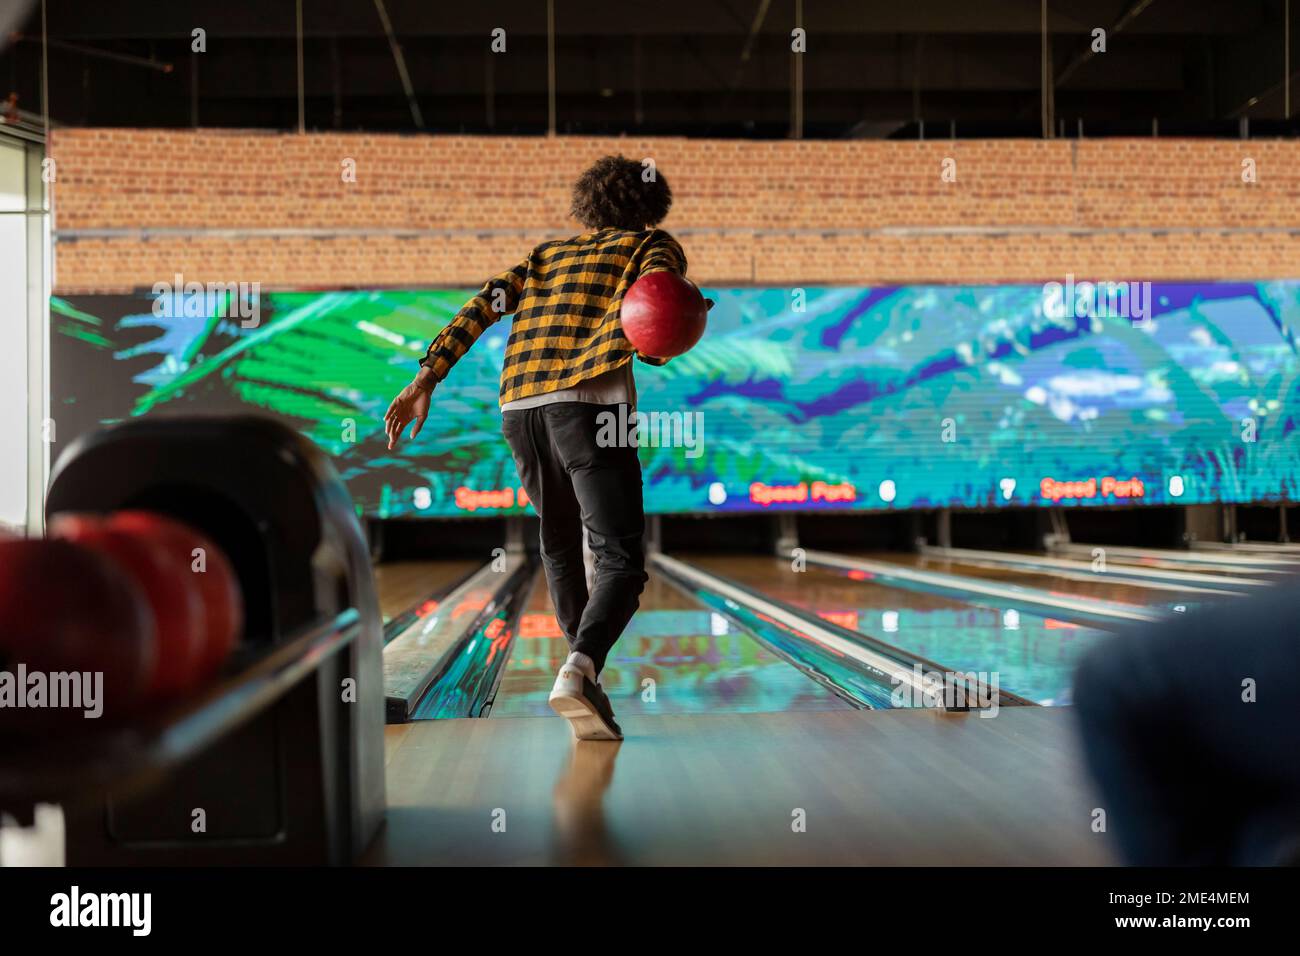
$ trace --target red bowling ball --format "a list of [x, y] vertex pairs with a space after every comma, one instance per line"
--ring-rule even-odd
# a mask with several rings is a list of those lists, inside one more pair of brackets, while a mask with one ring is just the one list
[[[28, 674], [40, 672], [46, 675], [89, 672], [103, 675], [103, 715], [114, 718], [131, 709], [145, 689], [158, 660], [154, 619], [143, 590], [107, 556], [69, 541], [8, 539], [0, 541], [0, 669], [16, 673], [21, 665]], [[80, 710], [35, 712], [10, 706], [0, 710], [0, 725], [24, 725], [45, 719], [82, 718]]]
[[641, 354], [659, 358], [670, 358], [683, 354], [695, 345], [703, 335], [707, 320], [707, 303], [693, 282], [673, 272], [661, 271], [641, 277], [630, 287], [624, 298], [621, 309], [621, 319], [625, 337]]
[[[143, 511], [115, 512], [107, 521], [110, 527], [156, 541], [164, 548], [173, 564], [187, 570], [197, 588], [206, 619], [206, 637], [198, 666], [200, 678], [207, 679], [219, 670], [239, 640], [243, 627], [243, 604], [237, 576], [224, 552], [207, 536], [190, 526], [164, 515]], [[195, 567], [195, 558], [202, 551], [204, 568]]]
[[178, 558], [157, 538], [117, 527], [100, 516], [79, 514], [59, 514], [50, 523], [50, 535], [98, 551], [118, 565], [143, 593], [151, 609], [156, 633], [158, 654], [149, 686], [150, 695], [155, 698], [173, 697], [189, 691], [201, 681], [204, 668], [207, 620], [196, 577], [189, 572], [189, 564]]

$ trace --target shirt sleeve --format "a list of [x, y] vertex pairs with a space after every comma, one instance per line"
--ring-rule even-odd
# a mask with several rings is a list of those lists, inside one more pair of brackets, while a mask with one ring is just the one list
[[[638, 274], [638, 279], [654, 272], [670, 271], [682, 276], [686, 275], [687, 261], [682, 247], [671, 235], [662, 230], [654, 230], [645, 245]], [[636, 355], [637, 359], [646, 364], [659, 367], [667, 364], [671, 359], [645, 355], [638, 351]]]
[[662, 230], [654, 230], [647, 240], [643, 250], [638, 278], [655, 272], [669, 271], [685, 277], [687, 270], [687, 260], [680, 244], [669, 234]]
[[428, 372], [423, 374], [437, 382], [444, 380], [452, 367], [468, 350], [485, 330], [504, 316], [517, 310], [528, 272], [529, 258], [517, 266], [488, 280], [477, 295], [466, 303], [451, 322], [434, 338], [420, 364]]

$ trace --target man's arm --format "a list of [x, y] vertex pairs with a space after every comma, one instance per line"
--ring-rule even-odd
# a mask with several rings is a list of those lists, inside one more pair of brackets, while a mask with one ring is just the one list
[[[681, 246], [671, 235], [661, 230], [655, 230], [647, 241], [637, 279], [656, 272], [669, 271], [685, 277], [687, 268], [687, 261]], [[662, 366], [667, 364], [670, 359], [644, 355], [638, 351], [635, 356], [641, 361], [652, 366]]]
[[452, 367], [468, 350], [485, 330], [505, 315], [516, 312], [528, 270], [529, 258], [517, 266], [488, 280], [478, 294], [469, 301], [449, 324], [434, 338], [421, 362], [415, 381], [416, 386], [429, 391], [446, 378]]
[[530, 260], [526, 259], [516, 267], [489, 280], [482, 289], [432, 341], [413, 382], [406, 386], [391, 403], [384, 416], [385, 431], [389, 450], [393, 449], [406, 425], [414, 422], [410, 436], [413, 440], [419, 433], [428, 417], [432, 391], [485, 330], [505, 315], [517, 311]]

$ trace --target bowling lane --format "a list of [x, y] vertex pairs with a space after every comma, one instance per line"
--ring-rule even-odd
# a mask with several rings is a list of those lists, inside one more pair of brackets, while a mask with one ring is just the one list
[[484, 562], [467, 560], [411, 561], [385, 563], [374, 566], [374, 575], [382, 616], [385, 623], [423, 601], [432, 593], [444, 588], [481, 567]]
[[[617, 715], [650, 715], [849, 710], [851, 706], [791, 666], [725, 618], [685, 596], [652, 571], [638, 611], [610, 656], [601, 679]], [[556, 673], [568, 653], [567, 643], [560, 631], [541, 575], [525, 610], [491, 713], [491, 717], [551, 716], [547, 700]]]
[[943, 596], [892, 587], [812, 567], [796, 573], [787, 559], [754, 556], [678, 555], [683, 560], [812, 612], [830, 621], [888, 643], [952, 669], [996, 675], [999, 687], [1043, 704], [1068, 704], [1074, 668], [1082, 655], [1107, 636], [1105, 631], [1014, 609], [977, 607]]
[[898, 564], [916, 568], [1035, 588], [1073, 597], [1082, 597], [1173, 611], [1176, 607], [1188, 612], [1201, 603], [1230, 596], [1194, 588], [1146, 587], [1109, 580], [1099, 574], [1083, 579], [1055, 572], [1047, 568], [1038, 573], [964, 560], [956, 560], [902, 552], [845, 553], [847, 557]]

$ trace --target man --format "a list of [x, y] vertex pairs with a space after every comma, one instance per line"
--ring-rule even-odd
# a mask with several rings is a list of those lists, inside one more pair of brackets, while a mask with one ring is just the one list
[[[618, 415], [620, 404], [635, 412], [636, 393], [631, 363], [633, 355], [654, 366], [667, 361], [637, 353], [623, 335], [619, 317], [622, 298], [636, 279], [659, 270], [685, 274], [687, 261], [679, 244], [666, 232], [655, 228], [671, 207], [671, 190], [658, 171], [621, 156], [606, 156], [583, 173], [574, 186], [571, 212], [589, 231], [575, 237], [542, 243], [514, 268], [491, 279], [432, 342], [415, 379], [393, 401], [384, 418], [391, 449], [409, 422], [413, 439], [428, 417], [431, 392], [487, 327], [506, 314], [514, 314], [500, 385], [503, 428], [525, 490], [539, 514], [541, 555], [552, 603], [571, 650], [550, 694], [551, 708], [568, 719], [577, 739], [621, 739], [622, 734], [598, 679], [607, 655], [638, 606], [644, 582], [642, 481], [636, 446], [605, 447], [596, 440], [601, 413]], [[583, 526], [595, 557], [594, 585], [588, 594], [583, 558]]]

